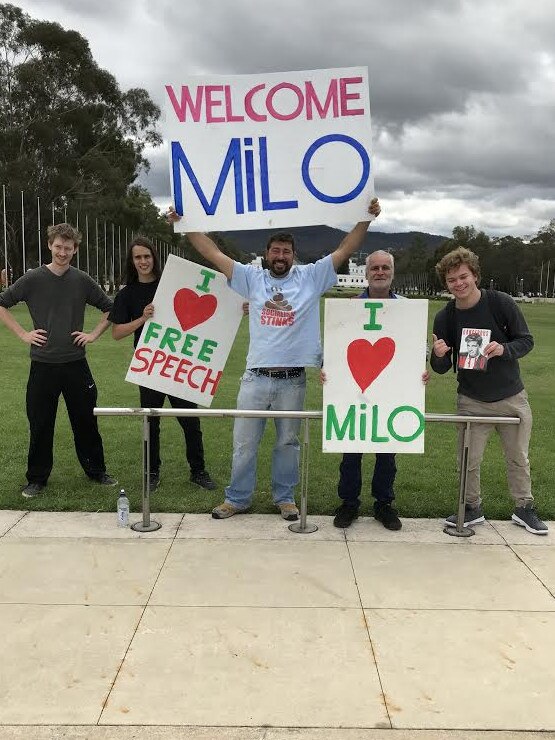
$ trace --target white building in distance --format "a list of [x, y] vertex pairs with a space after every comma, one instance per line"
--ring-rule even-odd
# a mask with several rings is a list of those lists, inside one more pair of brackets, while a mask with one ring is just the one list
[[348, 265], [348, 274], [338, 274], [338, 282], [336, 283], [336, 287], [346, 287], [350, 288], [357, 287], [366, 287], [365, 265], [358, 266], [354, 260], [350, 259]]

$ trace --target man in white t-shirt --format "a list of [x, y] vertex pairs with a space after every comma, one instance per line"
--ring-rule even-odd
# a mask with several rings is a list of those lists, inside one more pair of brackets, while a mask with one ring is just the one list
[[[237, 409], [280, 410], [302, 410], [305, 396], [305, 366], [321, 367], [322, 357], [320, 334], [319, 301], [322, 294], [337, 282], [336, 269], [360, 248], [370, 221], [360, 222], [348, 233], [334, 252], [311, 265], [294, 265], [295, 247], [293, 235], [281, 232], [271, 237], [266, 248], [266, 258], [269, 268], [264, 270], [234, 261], [222, 252], [207, 235], [195, 232], [186, 234], [196, 250], [227, 277], [229, 286], [250, 302], [249, 318], [250, 340], [246, 366], [237, 401]], [[258, 449], [266, 423], [264, 418], [238, 418], [234, 425], [232, 474], [224, 502], [212, 510], [212, 518], [223, 519], [247, 511], [250, 506], [256, 481], [256, 465]], [[275, 418], [276, 438], [272, 459], [272, 493], [274, 502], [285, 520], [294, 521], [299, 517], [294, 500], [294, 491], [299, 479], [299, 440], [300, 419]], [[380, 212], [378, 200], [374, 198], [369, 207], [370, 216], [377, 217]], [[172, 211], [168, 217], [173, 221], [179, 218]]]

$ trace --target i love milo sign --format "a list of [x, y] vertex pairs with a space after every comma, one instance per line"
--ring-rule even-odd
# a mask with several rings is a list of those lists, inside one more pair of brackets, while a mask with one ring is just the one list
[[292, 227], [301, 225], [355, 223], [368, 218], [367, 207], [374, 193], [368, 78], [367, 68], [360, 67], [309, 71], [226, 76], [183, 77], [165, 85], [165, 113], [164, 138], [169, 140], [170, 176], [176, 212], [186, 217], [174, 227], [178, 231], [205, 231]]
[[242, 316], [242, 298], [228, 287], [225, 277], [220, 273], [170, 254], [168, 258], [153, 301], [155, 308], [153, 317], [145, 323], [126, 376], [127, 381], [209, 407], [216, 392]]
[[323, 392], [323, 452], [363, 452], [424, 453], [425, 401], [425, 388], [421, 380], [426, 364], [427, 300], [367, 299], [325, 299], [324, 343], [324, 369], [326, 376]]

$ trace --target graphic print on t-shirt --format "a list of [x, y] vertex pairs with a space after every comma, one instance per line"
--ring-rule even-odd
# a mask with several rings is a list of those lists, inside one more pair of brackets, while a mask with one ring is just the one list
[[295, 313], [292, 307], [284, 297], [282, 293], [278, 290], [274, 290], [271, 298], [264, 303], [261, 314], [261, 325], [274, 326], [289, 326], [293, 325], [295, 318]]
[[457, 364], [458, 369], [486, 371], [488, 359], [483, 353], [485, 347], [489, 344], [491, 335], [491, 330], [487, 329], [463, 328], [462, 331]]

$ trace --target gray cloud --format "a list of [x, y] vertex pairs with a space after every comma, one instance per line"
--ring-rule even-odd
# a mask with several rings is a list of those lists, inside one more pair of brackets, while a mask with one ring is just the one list
[[[376, 187], [385, 208], [380, 228], [419, 228], [419, 224], [443, 233], [472, 217], [475, 224], [496, 233], [505, 227], [516, 233], [532, 233], [555, 214], [552, 162], [555, 149], [555, 17], [550, 0], [427, 0], [426, 4], [407, 0], [333, 2], [329, 0], [284, 0], [280, 2], [241, 0], [223, 4], [220, 0], [192, 0], [179, 4], [164, 0], [153, 3], [142, 0], [79, 2], [72, 0], [49, 0], [47, 11], [43, 0], [24, 0], [19, 4], [33, 16], [55, 20], [84, 34], [99, 64], [112, 72], [123, 87], [144, 86], [158, 103], [164, 103], [163, 83], [194, 73], [241, 73], [365, 65], [369, 67], [374, 144]], [[140, 178], [156, 199], [169, 198], [166, 152], [152, 152], [150, 173]]]

